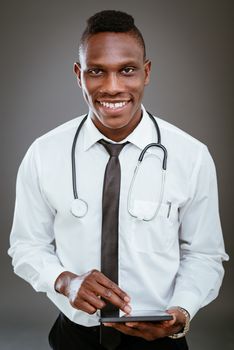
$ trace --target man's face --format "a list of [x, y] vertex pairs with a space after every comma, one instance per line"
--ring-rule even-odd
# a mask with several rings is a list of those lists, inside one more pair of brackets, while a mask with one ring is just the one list
[[81, 88], [85, 99], [92, 113], [92, 120], [97, 127], [107, 135], [113, 133], [117, 129], [130, 133], [138, 123], [141, 117], [141, 102], [143, 97], [144, 87], [149, 83], [150, 62], [144, 60], [143, 53], [143, 49], [135, 37], [127, 33], [115, 33], [105, 32], [92, 35], [85, 44], [80, 54], [80, 64], [75, 64], [74, 70], [77, 75], [79, 85]]

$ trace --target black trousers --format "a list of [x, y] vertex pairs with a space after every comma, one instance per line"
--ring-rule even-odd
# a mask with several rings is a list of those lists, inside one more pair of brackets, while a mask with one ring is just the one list
[[[100, 327], [86, 327], [78, 325], [69, 320], [66, 316], [61, 313], [55, 322], [49, 334], [49, 344], [53, 350], [107, 350], [104, 346], [100, 345]], [[130, 336], [121, 333], [121, 342], [115, 350], [188, 350], [188, 346], [185, 337], [175, 340], [167, 337], [153, 341], [147, 341], [142, 338]]]

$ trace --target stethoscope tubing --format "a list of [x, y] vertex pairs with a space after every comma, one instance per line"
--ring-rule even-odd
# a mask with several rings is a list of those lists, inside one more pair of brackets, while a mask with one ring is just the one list
[[[161, 144], [161, 135], [160, 130], [158, 124], [156, 120], [151, 113], [147, 112], [150, 118], [154, 124], [157, 134], [157, 143], [151, 143], [146, 146], [141, 152], [139, 156], [138, 160], [130, 186], [127, 200], [128, 206], [128, 211], [131, 216], [138, 218], [134, 214], [130, 208], [131, 206], [131, 199], [132, 189], [134, 185], [137, 173], [144, 158], [145, 154], [149, 148], [154, 147], [160, 148], [163, 152], [162, 171], [161, 188], [159, 202], [156, 210], [151, 218], [140, 218], [144, 221], [149, 221], [156, 217], [160, 209], [163, 197], [165, 181], [165, 175], [167, 167], [167, 157], [168, 155], [166, 147]], [[88, 115], [86, 114], [79, 125], [76, 132], [73, 140], [71, 152], [72, 174], [72, 181], [74, 201], [72, 205], [71, 211], [74, 216], [80, 218], [84, 217], [88, 210], [88, 206], [87, 202], [79, 198], [78, 195], [76, 176], [76, 166], [75, 153], [77, 141], [79, 135], [82, 127], [87, 119]]]
[[76, 168], [75, 153], [77, 140], [81, 129], [86, 120], [88, 116], [88, 114], [87, 113], [79, 125], [75, 134], [73, 141], [71, 153], [72, 173], [72, 179], [73, 191], [74, 199], [78, 199], [77, 183], [76, 178]]

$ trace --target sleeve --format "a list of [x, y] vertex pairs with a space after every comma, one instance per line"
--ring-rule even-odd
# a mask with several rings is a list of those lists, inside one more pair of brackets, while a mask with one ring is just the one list
[[224, 274], [224, 270], [222, 265], [222, 261], [228, 260], [228, 256], [225, 252], [223, 239], [219, 215], [217, 185], [215, 166], [206, 146], [202, 145], [198, 160], [190, 180], [190, 197], [184, 206], [180, 208], [180, 264], [176, 279], [173, 295], [169, 306], [181, 306], [187, 310], [192, 318], [200, 308], [206, 305], [217, 297], [222, 281]]
[[16, 187], [16, 198], [13, 224], [10, 237], [10, 247], [7, 253], [11, 256], [15, 273], [31, 284], [36, 291], [57, 293], [54, 289], [54, 283], [59, 274], [66, 270], [61, 264], [55, 250], [54, 243], [54, 233], [53, 226], [55, 213], [49, 205], [44, 196], [40, 186], [39, 168], [36, 154], [37, 144], [36, 140], [29, 149], [24, 158], [20, 166], [18, 173]]

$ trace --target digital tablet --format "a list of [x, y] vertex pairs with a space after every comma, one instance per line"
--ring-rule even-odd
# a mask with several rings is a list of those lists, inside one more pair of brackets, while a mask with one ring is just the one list
[[101, 317], [100, 320], [101, 323], [117, 323], [136, 322], [157, 322], [169, 320], [173, 319], [173, 316], [164, 311], [158, 310], [153, 310], [151, 311], [148, 310], [144, 311], [135, 311], [128, 315], [119, 316], [109, 316]]

